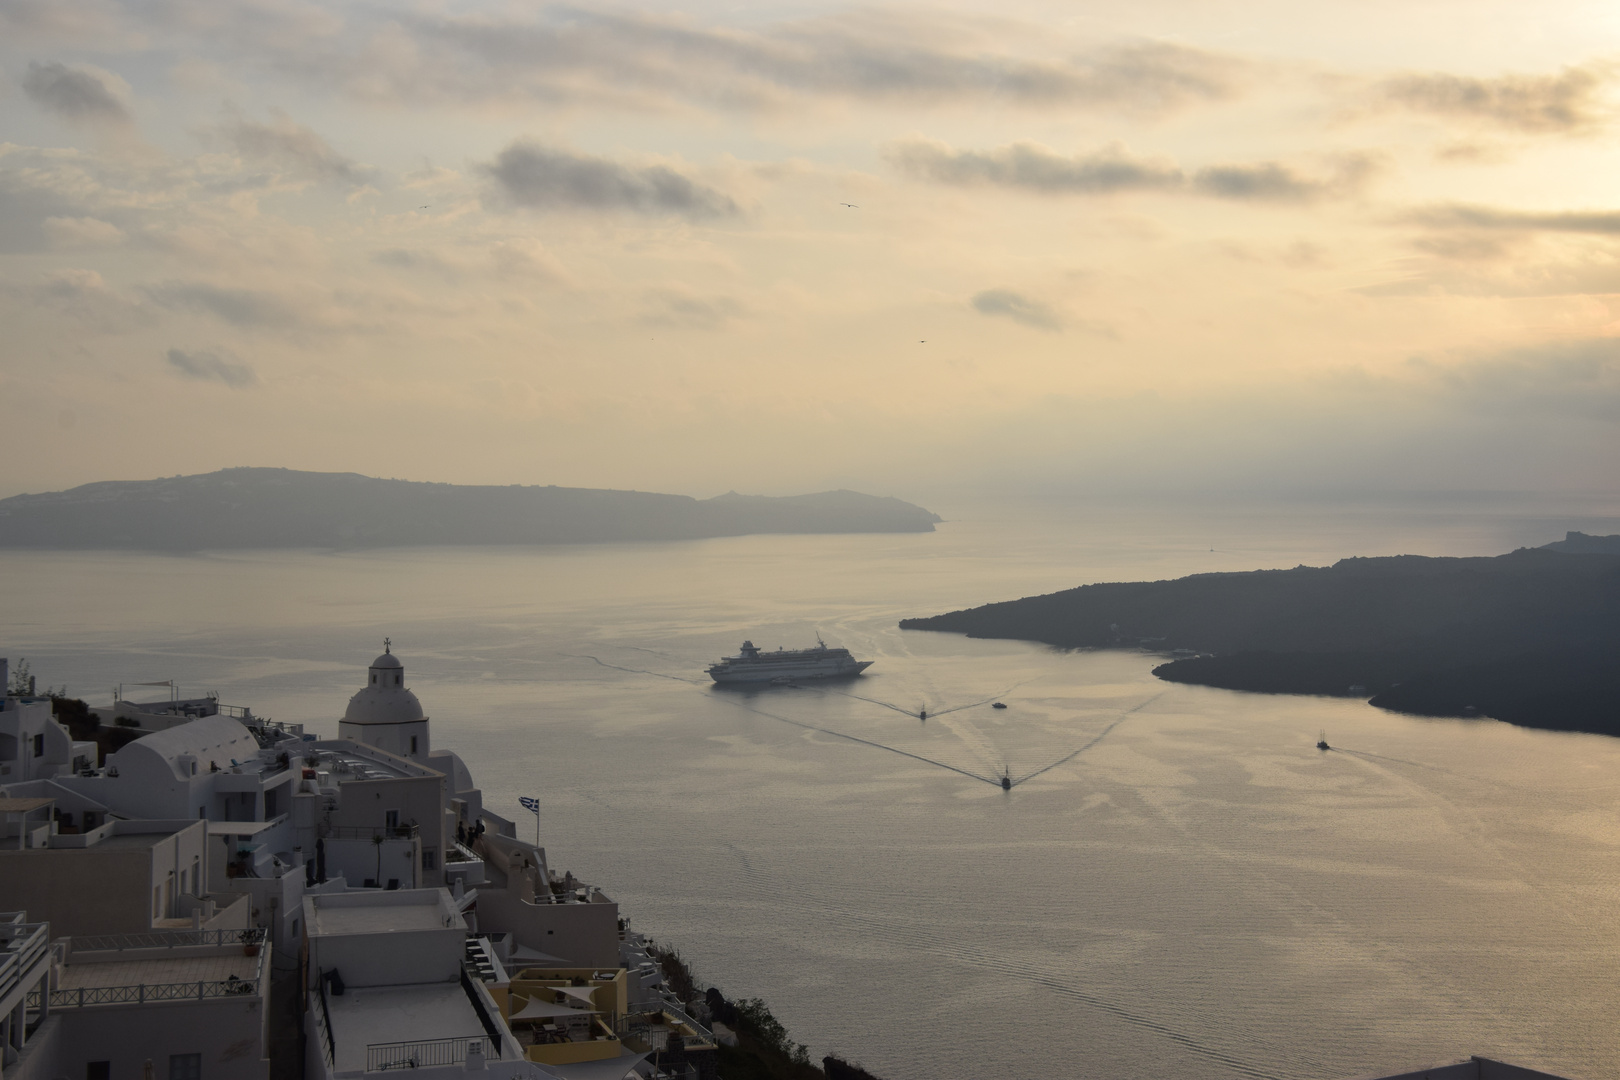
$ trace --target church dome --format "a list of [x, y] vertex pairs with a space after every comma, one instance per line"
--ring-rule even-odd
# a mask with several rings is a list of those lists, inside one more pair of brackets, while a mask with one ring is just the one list
[[425, 720], [421, 704], [414, 693], [403, 685], [404, 668], [401, 661], [391, 653], [391, 642], [385, 641], [385, 653], [377, 658], [369, 668], [367, 685], [351, 698], [343, 718], [343, 723], [360, 724], [398, 724]]

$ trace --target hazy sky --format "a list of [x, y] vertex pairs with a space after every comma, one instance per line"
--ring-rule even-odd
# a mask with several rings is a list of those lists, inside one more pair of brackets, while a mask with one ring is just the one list
[[0, 0], [0, 398], [5, 402], [0, 494], [253, 464], [450, 481], [781, 493], [844, 486], [899, 496], [946, 489], [1325, 491], [1620, 490], [1620, 4], [1608, 3], [1006, 3], [861, 6], [813, 4], [304, 3], [299, 0]]

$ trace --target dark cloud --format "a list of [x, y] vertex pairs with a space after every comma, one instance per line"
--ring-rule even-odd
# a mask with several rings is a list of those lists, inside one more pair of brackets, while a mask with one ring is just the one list
[[1434, 229], [1482, 229], [1562, 232], [1608, 235], [1620, 234], [1620, 211], [1599, 210], [1581, 211], [1527, 211], [1468, 204], [1442, 204], [1413, 210], [1402, 216], [1402, 221]]
[[1061, 331], [1063, 322], [1052, 309], [1043, 303], [1008, 289], [994, 289], [980, 292], [971, 299], [972, 306], [982, 314], [1003, 317], [1033, 328], [1051, 332]]
[[176, 348], [167, 350], [167, 361], [172, 371], [184, 378], [200, 381], [216, 381], [234, 389], [255, 385], [258, 381], [258, 376], [252, 367], [227, 353], [224, 357], [218, 353], [207, 351], [186, 352]]
[[287, 329], [301, 323], [297, 312], [280, 297], [259, 291], [189, 282], [169, 282], [144, 290], [153, 301], [167, 308], [192, 311], [211, 315], [236, 326]]
[[740, 207], [727, 195], [663, 165], [631, 166], [605, 159], [550, 148], [528, 141], [517, 141], [499, 154], [484, 170], [496, 180], [503, 194], [513, 203], [531, 209], [582, 209], [606, 211], [625, 210], [648, 215], [670, 215], [696, 220], [709, 220], [737, 216]]
[[224, 140], [246, 159], [268, 165], [290, 174], [321, 181], [353, 182], [363, 179], [364, 171], [351, 160], [335, 150], [317, 133], [278, 112], [267, 125], [243, 118], [235, 118], [213, 130], [213, 134]]
[[1172, 161], [1134, 157], [1125, 147], [1115, 145], [1096, 152], [1065, 156], [1029, 141], [985, 151], [957, 150], [937, 140], [911, 139], [891, 145], [886, 152], [887, 160], [902, 173], [917, 179], [958, 186], [1003, 186], [1051, 194], [1102, 194], [1124, 191], [1183, 191], [1223, 199], [1260, 202], [1295, 202], [1348, 193], [1360, 187], [1377, 167], [1376, 158], [1352, 154], [1336, 160], [1331, 173], [1320, 177], [1307, 176], [1275, 161], [1222, 165], [1200, 169], [1190, 175]]
[[27, 96], [43, 109], [65, 120], [101, 124], [128, 124], [133, 118], [120, 90], [109, 74], [84, 68], [70, 67], [54, 60], [46, 63], [31, 62], [22, 79], [22, 86]]
[[1568, 67], [1555, 76], [1509, 75], [1491, 79], [1466, 77], [1440, 73], [1402, 75], [1382, 82], [1376, 92], [1383, 103], [1441, 116], [1472, 120], [1527, 133], [1570, 133], [1593, 127], [1604, 117], [1600, 93], [1608, 75], [1586, 67]]
[[913, 178], [960, 186], [984, 185], [1005, 186], [1049, 193], [1105, 193], [1126, 190], [1179, 188], [1186, 182], [1182, 170], [1170, 162], [1134, 158], [1122, 147], [1114, 146], [1095, 153], [1066, 158], [1036, 143], [1022, 142], [988, 151], [955, 150], [942, 142], [914, 139], [891, 145], [885, 155], [893, 166]]
[[1277, 163], [1266, 162], [1257, 164], [1216, 166], [1199, 170], [1191, 181], [1196, 190], [1220, 198], [1257, 201], [1302, 201], [1321, 196], [1326, 186], [1320, 181], [1309, 179]]

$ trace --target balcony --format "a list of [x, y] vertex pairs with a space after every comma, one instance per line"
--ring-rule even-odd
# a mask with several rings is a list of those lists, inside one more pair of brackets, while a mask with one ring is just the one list
[[424, 1041], [372, 1044], [367, 1046], [365, 1071], [369, 1073], [401, 1069], [413, 1069], [426, 1067], [464, 1065], [472, 1054], [481, 1055], [485, 1061], [499, 1059], [499, 1045], [485, 1034]]
[[[263, 929], [171, 931], [129, 935], [83, 936], [67, 939], [66, 958], [55, 990], [50, 991], [49, 1008], [80, 1008], [260, 996], [265, 979], [268, 950]], [[36, 1008], [42, 1004], [39, 991], [29, 994], [29, 1005]]]

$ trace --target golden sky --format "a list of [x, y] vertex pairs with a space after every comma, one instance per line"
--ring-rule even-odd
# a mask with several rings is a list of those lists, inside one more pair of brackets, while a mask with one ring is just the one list
[[6, 407], [0, 495], [253, 464], [447, 481], [786, 493], [844, 486], [907, 498], [931, 491], [1225, 491], [1259, 494], [1460, 491], [1620, 493], [1620, 6], [1612, 3], [990, 3], [950, 5], [395, 3], [315, 4], [292, 0], [0, 0], [0, 395]]

